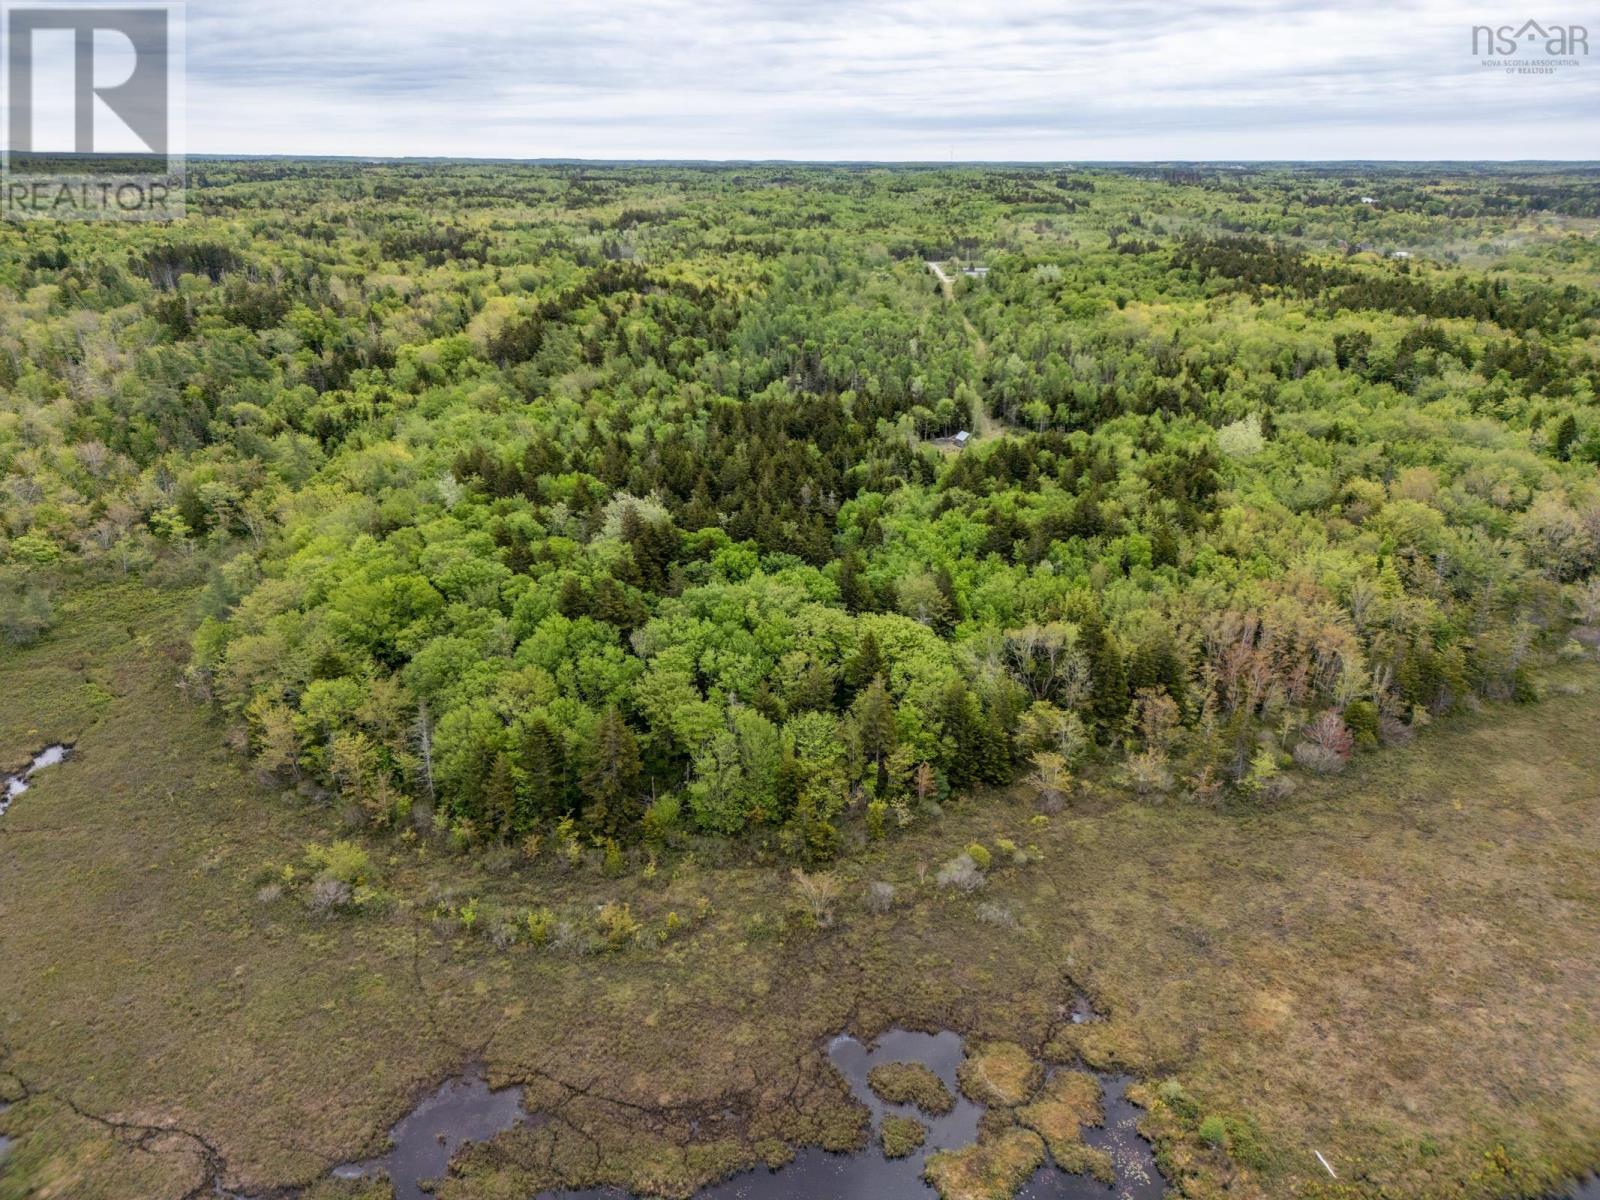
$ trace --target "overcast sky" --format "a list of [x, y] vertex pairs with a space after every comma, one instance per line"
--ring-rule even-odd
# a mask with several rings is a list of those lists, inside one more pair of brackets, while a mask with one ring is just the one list
[[1003, 0], [994, 5], [928, 0], [567, 0], [563, 3], [471, 0], [188, 0], [188, 150], [192, 152], [635, 158], [949, 159], [1600, 158], [1600, 55], [1546, 76], [1511, 75], [1472, 53], [1473, 24], [1593, 23], [1600, 49], [1600, 9], [1590, 0], [1580, 7], [1468, 6], [1431, 0], [1218, 0], [1187, 4], [1142, 0]]

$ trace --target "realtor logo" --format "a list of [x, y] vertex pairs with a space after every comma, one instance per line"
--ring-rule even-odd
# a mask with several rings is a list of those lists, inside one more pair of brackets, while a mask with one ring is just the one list
[[68, 3], [6, 4], [0, 14], [7, 111], [0, 202], [7, 217], [19, 219], [172, 219], [182, 215], [183, 10], [181, 4], [140, 2], [92, 5]]
[[1501, 68], [1509, 74], [1554, 74], [1557, 70], [1578, 67], [1589, 52], [1587, 27], [1575, 24], [1544, 23], [1530, 19], [1519, 23], [1510, 23], [1496, 27], [1482, 25], [1472, 26], [1472, 53], [1482, 58], [1484, 67]]

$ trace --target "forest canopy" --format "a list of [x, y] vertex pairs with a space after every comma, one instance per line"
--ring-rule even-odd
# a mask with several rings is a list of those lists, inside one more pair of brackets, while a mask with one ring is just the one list
[[560, 828], [611, 841], [756, 834], [797, 858], [830, 858], [853, 822], [878, 837], [945, 799], [1025, 778], [1059, 802], [1088, 763], [1175, 801], [1270, 800], [1285, 770], [1326, 771], [1476, 699], [1532, 699], [1535, 653], [1600, 614], [1600, 375], [1595, 178], [1584, 170], [1258, 167], [1247, 170], [728, 168], [202, 161], [183, 224], [0, 230], [0, 627], [16, 643], [49, 628], [53, 582], [79, 571], [207, 578], [188, 684], [225, 714], [263, 772], [324, 791], [374, 826], [433, 825], [469, 847]]

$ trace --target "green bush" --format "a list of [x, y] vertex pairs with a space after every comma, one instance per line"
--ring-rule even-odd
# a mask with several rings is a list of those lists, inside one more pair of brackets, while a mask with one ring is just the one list
[[889, 809], [887, 802], [881, 799], [875, 799], [867, 803], [865, 817], [868, 834], [873, 840], [881, 840], [885, 834], [887, 816]]
[[681, 816], [681, 802], [676, 795], [668, 793], [657, 797], [647, 806], [641, 820], [641, 831], [646, 840], [655, 844], [663, 843], [677, 827]]
[[974, 842], [966, 847], [965, 852], [979, 870], [987, 871], [991, 867], [992, 857], [990, 851], [980, 843]]
[[1168, 1079], [1161, 1084], [1158, 1090], [1158, 1094], [1163, 1102], [1181, 1119], [1188, 1122], [1194, 1122], [1200, 1117], [1199, 1106], [1187, 1094], [1177, 1079]]
[[1367, 700], [1356, 700], [1346, 705], [1343, 712], [1343, 717], [1346, 727], [1353, 736], [1357, 745], [1366, 748], [1374, 748], [1377, 744], [1380, 714], [1376, 705]]
[[664, 944], [677, 935], [684, 926], [684, 921], [676, 911], [668, 911], [664, 923], [658, 934], [658, 940]]
[[1203, 1119], [1198, 1126], [1197, 1135], [1207, 1145], [1224, 1150], [1234, 1163], [1259, 1171], [1269, 1165], [1269, 1158], [1254, 1121], [1248, 1117], [1212, 1115]]
[[312, 842], [307, 845], [305, 857], [313, 872], [320, 872], [353, 887], [368, 883], [373, 875], [369, 854], [365, 849], [348, 840], [337, 840], [327, 846]]
[[49, 539], [36, 534], [26, 534], [11, 540], [9, 554], [13, 560], [35, 566], [47, 566], [59, 561], [61, 554], [60, 548]]
[[538, 947], [546, 946], [553, 936], [556, 924], [554, 914], [546, 906], [541, 908], [527, 911], [523, 918], [523, 924], [526, 935], [531, 944]]
[[633, 915], [629, 904], [612, 901], [603, 904], [597, 915], [596, 923], [606, 949], [618, 950], [635, 941], [641, 929], [640, 923]]

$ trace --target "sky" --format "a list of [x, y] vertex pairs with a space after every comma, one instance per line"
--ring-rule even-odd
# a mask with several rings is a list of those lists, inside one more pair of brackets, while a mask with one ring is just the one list
[[[492, 3], [487, 0], [189, 0], [187, 7], [187, 147], [190, 153], [301, 153], [399, 156], [889, 160], [1600, 159], [1600, 55], [1543, 75], [1515, 74], [1473, 52], [1473, 26], [1592, 23], [1600, 50], [1600, 7], [1521, 7], [1527, 0], [1494, 0], [1498, 7], [1423, 0], [1205, 0], [1184, 4], [1142, 0], [1002, 0], [997, 5], [928, 0], [591, 0]], [[1529, 46], [1528, 62], [1547, 59], [1543, 46]]]

